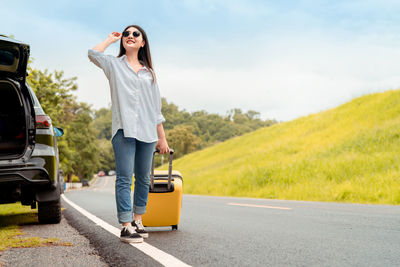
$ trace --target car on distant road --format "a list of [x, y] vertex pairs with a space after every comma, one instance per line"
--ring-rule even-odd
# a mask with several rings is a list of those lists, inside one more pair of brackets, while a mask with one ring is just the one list
[[105, 176], [105, 172], [103, 171], [99, 171], [98, 174], [99, 177], [101, 177]]
[[63, 191], [63, 185], [64, 181], [59, 166], [59, 154], [56, 137], [63, 135], [63, 129], [53, 127], [51, 119], [43, 110], [32, 89], [26, 81], [27, 67], [30, 51], [29, 45], [13, 39], [0, 35], [0, 204], [20, 202], [24, 205], [30, 205], [33, 210], [38, 204], [38, 219], [40, 223], [59, 223], [61, 219], [61, 213], [60, 196]]
[[87, 186], [87, 188], [90, 184], [89, 185], [89, 180], [85, 179], [82, 180], [82, 185], [83, 187]]
[[111, 170], [108, 172], [108, 176], [112, 176], [116, 174], [117, 173], [113, 170]]

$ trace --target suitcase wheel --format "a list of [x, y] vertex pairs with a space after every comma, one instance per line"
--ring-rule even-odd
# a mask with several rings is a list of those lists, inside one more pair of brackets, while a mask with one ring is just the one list
[[178, 229], [178, 225], [172, 225], [172, 230], [177, 230]]

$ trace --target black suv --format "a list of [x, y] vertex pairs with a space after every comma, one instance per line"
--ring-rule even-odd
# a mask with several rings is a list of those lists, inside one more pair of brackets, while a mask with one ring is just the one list
[[59, 223], [61, 219], [60, 195], [63, 191], [63, 185], [64, 181], [59, 169], [59, 155], [56, 137], [64, 134], [61, 128], [53, 128], [50, 117], [45, 114], [32, 90], [26, 81], [27, 65], [30, 51], [29, 46], [13, 39], [8, 38], [0, 35], [0, 204], [19, 202], [23, 205], [30, 205], [33, 210], [38, 202], [38, 218], [40, 223]]

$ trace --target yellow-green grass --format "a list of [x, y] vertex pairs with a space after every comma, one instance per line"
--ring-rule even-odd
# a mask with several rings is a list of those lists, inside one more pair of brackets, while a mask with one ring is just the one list
[[[194, 194], [251, 197], [281, 199], [391, 204], [400, 204], [400, 90], [391, 90], [386, 92], [367, 95], [353, 100], [339, 107], [261, 129], [185, 156], [174, 161], [174, 168], [182, 173], [184, 180], [184, 193]], [[166, 169], [167, 165], [160, 168]]]
[[39, 247], [42, 246], [72, 246], [72, 244], [68, 242], [63, 242], [56, 238], [27, 237], [24, 237], [24, 233], [20, 230], [20, 225], [31, 224], [38, 224], [37, 214], [37, 210], [31, 210], [30, 206], [23, 206], [19, 203], [14, 203], [12, 204], [6, 204], [0, 205], [0, 252], [9, 248]]

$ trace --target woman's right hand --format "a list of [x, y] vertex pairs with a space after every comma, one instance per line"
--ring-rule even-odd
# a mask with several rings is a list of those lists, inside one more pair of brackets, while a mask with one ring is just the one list
[[109, 34], [108, 39], [113, 43], [114, 43], [121, 39], [122, 38], [122, 34], [118, 32], [113, 32]]
[[95, 50], [99, 52], [104, 52], [107, 47], [111, 44], [116, 42], [122, 38], [122, 34], [117, 32], [113, 32], [109, 34], [105, 40], [94, 47], [93, 46], [93, 50]]

